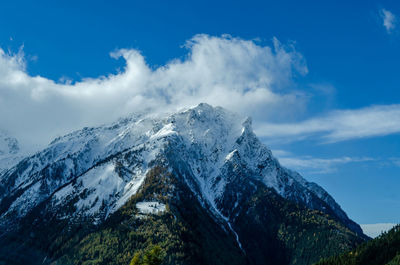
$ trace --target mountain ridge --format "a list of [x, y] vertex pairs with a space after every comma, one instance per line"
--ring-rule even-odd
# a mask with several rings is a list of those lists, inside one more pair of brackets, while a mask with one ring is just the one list
[[[191, 194], [222, 229], [232, 234], [238, 247], [245, 253], [249, 249], [242, 246], [241, 235], [236, 230], [243, 229], [238, 217], [243, 215], [243, 206], [261, 190], [271, 189], [288, 202], [303, 205], [304, 211], [308, 209], [326, 214], [352, 231], [357, 237], [365, 238], [360, 227], [348, 218], [346, 214], [328, 193], [316, 184], [308, 182], [298, 174], [282, 167], [266, 146], [261, 143], [253, 132], [250, 118], [243, 119], [236, 114], [203, 103], [195, 107], [169, 115], [154, 118], [135, 116], [108, 125], [80, 130], [55, 139], [47, 148], [24, 160], [4, 173], [0, 178], [0, 226], [6, 231], [18, 229], [18, 220], [22, 220], [37, 208], [45, 207], [40, 211], [57, 212], [56, 219], [71, 222], [90, 219], [93, 225], [100, 225], [122, 207], [141, 190], [153, 166], [162, 166], [174, 175], [181, 177], [180, 181], [189, 188]], [[171, 193], [163, 196], [174, 197], [172, 185]], [[267, 192], [268, 196], [278, 200], [276, 196]]]

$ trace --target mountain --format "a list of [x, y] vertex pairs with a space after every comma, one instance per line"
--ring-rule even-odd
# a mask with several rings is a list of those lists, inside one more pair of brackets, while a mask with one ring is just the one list
[[355, 249], [350, 252], [337, 256], [325, 259], [316, 264], [321, 265], [339, 265], [343, 264], [352, 265], [396, 265], [400, 264], [400, 225], [397, 225], [389, 231], [383, 233], [378, 237], [363, 244], [359, 246]]
[[7, 169], [13, 166], [14, 165], [21, 159], [19, 144], [17, 139], [8, 135], [8, 134], [3, 131], [0, 130], [0, 176]]
[[221, 108], [200, 104], [195, 107], [169, 115], [149, 116], [135, 115], [108, 125], [80, 130], [56, 139], [45, 149], [23, 160], [0, 176], [0, 246], [0, 259], [5, 264], [21, 264], [35, 261], [40, 264], [128, 264], [134, 253], [155, 244], [160, 244], [166, 252], [166, 264], [309, 264], [325, 257], [349, 250], [367, 239], [359, 225], [352, 221], [328, 193], [315, 183], [308, 182], [297, 173], [282, 167], [265, 145], [260, 142], [252, 130], [251, 118], [244, 119]]

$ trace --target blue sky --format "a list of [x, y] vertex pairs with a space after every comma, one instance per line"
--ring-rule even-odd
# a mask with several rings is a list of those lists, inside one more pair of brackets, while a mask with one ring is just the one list
[[[350, 216], [358, 223], [400, 223], [400, 107], [399, 74], [400, 50], [400, 4], [395, 1], [138, 1], [4, 1], [0, 10], [0, 47], [3, 51], [0, 62], [0, 77], [11, 82], [0, 84], [0, 120], [4, 128], [24, 140], [23, 129], [15, 123], [24, 121], [27, 112], [43, 117], [39, 120], [30, 117], [26, 124], [37, 136], [43, 133], [34, 126], [45, 128], [49, 138], [86, 124], [106, 122], [144, 106], [151, 108], [161, 96], [157, 92], [168, 93], [172, 90], [148, 89], [132, 94], [132, 100], [117, 111], [121, 99], [117, 96], [111, 100], [116, 105], [108, 104], [107, 93], [129, 93], [129, 87], [162, 86], [186, 86], [193, 90], [197, 79], [179, 79], [180, 75], [193, 76], [207, 68], [199, 62], [216, 58], [214, 72], [206, 74], [210, 85], [218, 84], [210, 92], [205, 88], [198, 91], [200, 98], [253, 116], [256, 132], [281, 160], [282, 164], [297, 170], [308, 179], [316, 182], [328, 190]], [[231, 89], [247, 95], [244, 105], [216, 101], [214, 91], [225, 92], [239, 82], [255, 84]], [[167, 98], [165, 107], [195, 102], [186, 92], [179, 99]], [[137, 83], [128, 80], [137, 73], [152, 76]], [[86, 101], [73, 100], [80, 92], [85, 90]], [[239, 72], [245, 72], [239, 81], [229, 75]], [[97, 116], [83, 106], [108, 114]], [[96, 94], [96, 89], [104, 89], [104, 99]], [[128, 90], [113, 90], [109, 87], [123, 87]], [[11, 106], [17, 106], [24, 111], [13, 110]], [[98, 99], [102, 106], [92, 102]], [[220, 79], [226, 74], [228, 81]], [[215, 97], [203, 96], [210, 93]]]

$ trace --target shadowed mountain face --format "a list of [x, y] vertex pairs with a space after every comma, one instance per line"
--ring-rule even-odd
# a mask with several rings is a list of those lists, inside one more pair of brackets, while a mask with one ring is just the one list
[[159, 117], [133, 116], [110, 125], [84, 129], [56, 139], [44, 150], [24, 159], [17, 165], [4, 172], [0, 177], [0, 259], [7, 264], [22, 264], [25, 258], [48, 264], [128, 264], [134, 253], [154, 243], [160, 244], [166, 251], [165, 264], [306, 264], [351, 248], [366, 239], [358, 225], [351, 220], [329, 194], [316, 184], [308, 182], [295, 172], [282, 167], [267, 147], [258, 140], [251, 127], [251, 119], [244, 119], [221, 108], [214, 108], [206, 104], [201, 104], [191, 109]]

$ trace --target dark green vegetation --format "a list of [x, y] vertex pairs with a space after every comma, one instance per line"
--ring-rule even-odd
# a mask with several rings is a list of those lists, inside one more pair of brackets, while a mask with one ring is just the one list
[[140, 252], [135, 253], [130, 263], [130, 265], [158, 265], [162, 264], [165, 254], [160, 246], [156, 245], [152, 246], [147, 250], [144, 253]]
[[[126, 265], [130, 263], [135, 253], [144, 252], [152, 245], [159, 245], [165, 253], [164, 264], [247, 264], [233, 236], [225, 231], [213, 219], [186, 187], [162, 168], [154, 167], [148, 174], [145, 182], [139, 192], [135, 195], [121, 208], [98, 227], [91, 225], [91, 220], [83, 220], [78, 224], [70, 224], [56, 219], [57, 213], [45, 217], [33, 227], [28, 224], [34, 221], [30, 218], [21, 226], [27, 228], [2, 238], [0, 245], [4, 252], [0, 259], [5, 264], [33, 264], [31, 260], [39, 260], [36, 264], [40, 264], [47, 254], [49, 262], [45, 264], [86, 264], [122, 264]], [[159, 201], [167, 204], [167, 210], [164, 214], [141, 216], [135, 206], [137, 202], [150, 199]], [[15, 245], [23, 245], [35, 253], [35, 257], [29, 253], [14, 250]], [[179, 196], [180, 200], [172, 200], [170, 195]], [[36, 235], [29, 236], [31, 229], [37, 231]], [[2, 243], [10, 245], [5, 247]]]
[[[214, 221], [187, 189], [164, 169], [156, 166], [149, 173], [142, 188], [131, 200], [112, 216], [98, 229], [73, 242], [67, 253], [59, 258], [57, 264], [129, 264], [135, 253], [143, 252], [152, 245], [159, 245], [165, 253], [164, 264], [246, 264], [245, 260], [233, 237], [222, 230], [219, 224]], [[167, 204], [167, 212], [157, 215], [152, 215], [140, 216], [135, 206], [137, 202], [154, 199]], [[173, 193], [181, 200], [169, 200], [168, 194]]]
[[321, 260], [317, 265], [344, 265], [342, 264], [351, 265], [400, 265], [400, 225], [398, 225], [389, 231], [382, 234], [378, 237], [363, 244], [359, 246], [355, 249], [348, 253]]
[[[327, 214], [307, 208], [284, 199], [273, 190], [260, 185], [249, 195], [231, 226], [238, 235], [242, 248], [241, 249], [234, 233], [225, 222], [212, 217], [212, 213], [201, 205], [197, 198], [178, 174], [174, 174], [159, 166], [155, 166], [149, 172], [140, 190], [121, 208], [99, 226], [95, 226], [90, 219], [83, 219], [74, 223], [56, 218], [59, 213], [46, 210], [47, 205], [39, 207], [22, 222], [20, 230], [0, 239], [0, 264], [100, 265], [105, 264], [125, 265], [132, 264], [157, 264], [162, 258], [162, 264], [205, 264], [214, 265], [270, 264], [310, 264], [323, 258], [351, 250], [364, 240]], [[166, 204], [166, 211], [158, 214], [144, 215], [139, 213], [135, 203], [142, 201], [156, 201]]]
[[255, 194], [248, 201], [239, 215], [235, 225], [240, 236], [251, 264], [266, 264], [262, 261], [268, 261], [272, 264], [310, 264], [317, 261], [321, 258], [340, 253], [351, 249], [364, 241], [343, 225], [331, 218], [330, 216], [319, 211], [311, 210], [283, 199], [271, 189], [265, 188], [259, 188]]

